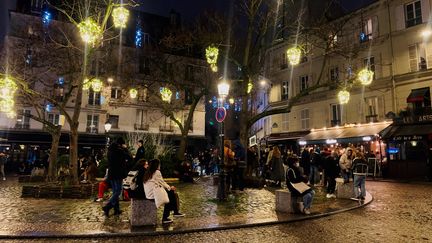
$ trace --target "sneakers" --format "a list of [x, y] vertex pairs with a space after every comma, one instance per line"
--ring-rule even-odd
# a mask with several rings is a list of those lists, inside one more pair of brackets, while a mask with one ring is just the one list
[[107, 206], [103, 206], [102, 208], [105, 216], [108, 217], [109, 217], [109, 213], [110, 209], [109, 205], [105, 205]]
[[303, 212], [305, 215], [310, 215], [311, 213], [309, 209], [304, 209]]
[[164, 224], [168, 224], [173, 222], [173, 220], [169, 218], [165, 218], [167, 219], [163, 219], [162, 222]]
[[101, 202], [105, 199], [101, 198], [98, 198], [94, 201], [97, 202]]
[[329, 194], [326, 194], [326, 198], [331, 198], [332, 197], [331, 194], [327, 193]]
[[333, 194], [328, 193], [326, 196], [326, 198], [336, 198], [336, 196], [337, 195]]
[[184, 217], [185, 215], [186, 214], [178, 213], [174, 213], [173, 216], [176, 217]]
[[6, 177], [3, 177], [3, 181], [7, 180], [6, 179]]

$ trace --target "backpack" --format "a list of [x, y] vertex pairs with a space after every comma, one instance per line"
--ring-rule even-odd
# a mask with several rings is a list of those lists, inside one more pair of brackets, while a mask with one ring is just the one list
[[130, 171], [125, 179], [123, 179], [123, 189], [128, 190], [135, 190], [137, 187], [136, 178], [137, 180], [138, 170], [134, 171]]

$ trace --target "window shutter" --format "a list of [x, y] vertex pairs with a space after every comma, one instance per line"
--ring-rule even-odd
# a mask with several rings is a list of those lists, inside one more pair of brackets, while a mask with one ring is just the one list
[[372, 19], [372, 36], [373, 38], [377, 38], [379, 36], [378, 27], [379, 29], [378, 16], [374, 16], [370, 19]]
[[394, 15], [396, 19], [396, 30], [401, 30], [405, 28], [405, 16], [404, 5], [398, 5], [400, 6], [396, 6]]
[[410, 71], [413, 72], [418, 70], [418, 66], [417, 64], [418, 60], [417, 53], [417, 45], [411, 45], [413, 46], [409, 46], [409, 61]]
[[422, 19], [422, 23], [428, 23], [429, 20], [430, 8], [429, 0], [421, 0], [421, 7]]

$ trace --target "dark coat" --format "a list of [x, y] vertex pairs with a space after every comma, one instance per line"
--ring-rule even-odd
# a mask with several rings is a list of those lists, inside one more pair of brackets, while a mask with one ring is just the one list
[[339, 174], [340, 170], [339, 165], [339, 158], [338, 156], [334, 157], [333, 156], [329, 156], [325, 158], [324, 167], [325, 172], [326, 176], [336, 178]]
[[130, 190], [129, 192], [129, 196], [134, 199], [146, 199], [144, 188], [143, 178], [146, 171], [146, 169], [141, 165], [136, 165], [133, 170], [138, 170], [138, 173], [136, 177], [136, 182], [137, 188], [136, 186], [135, 190]]
[[144, 158], [145, 154], [145, 150], [143, 146], [140, 146], [137, 150], [135, 157], [135, 163], [139, 161], [139, 160]]
[[301, 194], [290, 184], [292, 183], [307, 182], [307, 179], [304, 177], [303, 176], [299, 168], [295, 166], [292, 166], [287, 170], [286, 175], [287, 186], [289, 190], [292, 194], [296, 196], [300, 196], [304, 195], [310, 191], [311, 189], [306, 191]]
[[112, 143], [108, 149], [108, 155], [107, 153], [108, 161], [108, 179], [111, 180], [120, 180], [124, 179], [127, 175], [128, 171], [128, 161], [132, 161], [132, 159], [129, 153], [126, 148], [123, 148], [120, 144], [116, 143]]

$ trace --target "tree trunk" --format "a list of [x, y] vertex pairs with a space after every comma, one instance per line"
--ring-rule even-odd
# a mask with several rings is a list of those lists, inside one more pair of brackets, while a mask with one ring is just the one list
[[188, 139], [187, 134], [182, 134], [181, 137], [180, 146], [178, 152], [177, 157], [180, 161], [184, 161], [185, 157], [184, 155], [186, 151], [187, 145], [187, 141]]
[[75, 126], [71, 126], [70, 141], [70, 156], [69, 167], [71, 171], [72, 179], [72, 184], [79, 184], [78, 165], [78, 125], [73, 125]]
[[47, 181], [52, 182], [52, 181], [56, 181], [57, 177], [57, 164], [58, 150], [59, 142], [61, 134], [60, 129], [58, 132], [54, 132], [51, 134], [52, 138], [51, 151], [50, 149], [49, 161], [48, 174]]

